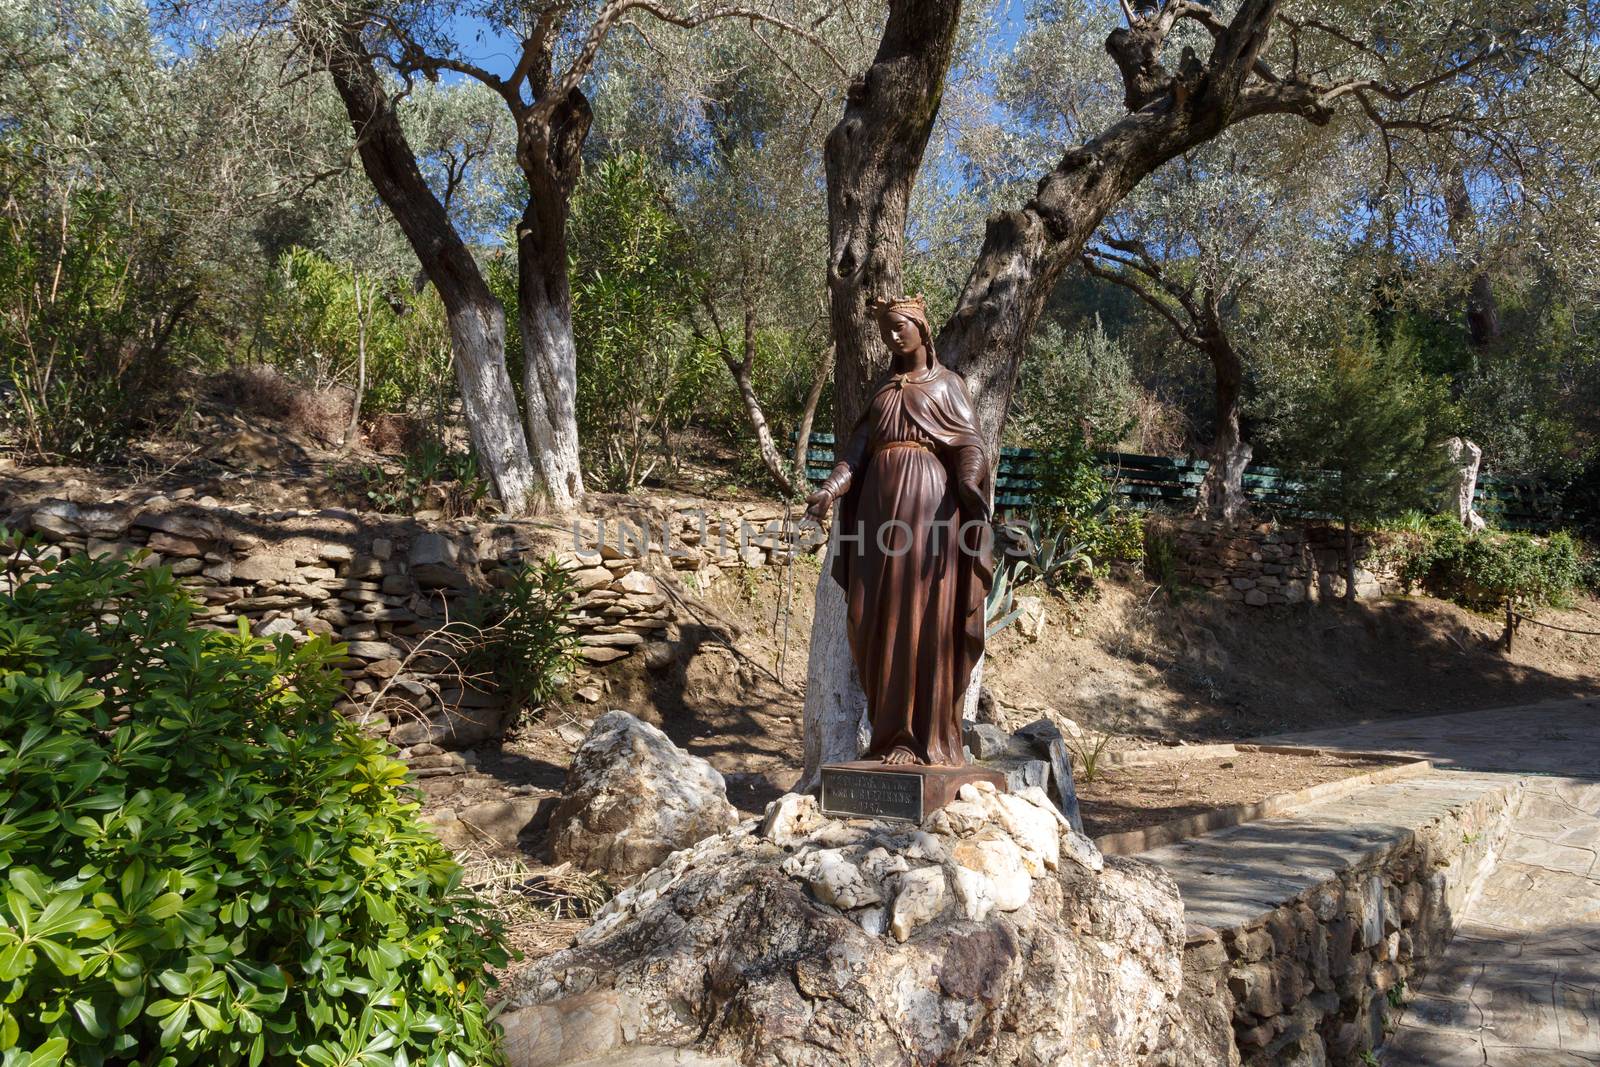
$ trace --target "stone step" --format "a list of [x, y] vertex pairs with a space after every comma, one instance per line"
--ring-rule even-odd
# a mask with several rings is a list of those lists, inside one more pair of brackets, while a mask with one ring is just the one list
[[1244, 824], [1139, 853], [1139, 858], [1160, 864], [1178, 883], [1189, 922], [1221, 930], [1243, 924], [1354, 867], [1381, 860], [1385, 852], [1401, 849], [1431, 827], [1485, 805], [1504, 811], [1509, 791], [1521, 788], [1515, 776], [1477, 773], [1437, 772], [1368, 789], [1326, 803], [1309, 805], [1285, 815]]
[[1446, 945], [1469, 897], [1501, 852], [1523, 783], [1513, 775], [1435, 771], [1139, 853], [1168, 872], [1179, 886], [1190, 934], [1185, 963], [1188, 1008], [1214, 1019], [1218, 1045], [1206, 1051], [1218, 1064], [1355, 1064], [1381, 1043], [1392, 1009], [1388, 992], [1421, 973]]

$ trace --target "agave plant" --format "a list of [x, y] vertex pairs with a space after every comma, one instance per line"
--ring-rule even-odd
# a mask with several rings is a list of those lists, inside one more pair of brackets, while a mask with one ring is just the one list
[[1012, 578], [1012, 564], [1003, 561], [996, 569], [986, 601], [986, 639], [990, 639], [1016, 621], [1022, 613], [1022, 609], [1014, 607], [1014, 586]]
[[1012, 584], [1030, 580], [1030, 576], [1041, 581], [1053, 592], [1079, 572], [1093, 573], [1094, 562], [1087, 551], [1087, 542], [1071, 543], [1072, 528], [1063, 523], [1052, 523], [1035, 513], [1030, 513], [1028, 520], [1011, 520], [1004, 524], [999, 538], [1008, 544], [1004, 551], [1007, 558], [1016, 560], [1010, 576]]

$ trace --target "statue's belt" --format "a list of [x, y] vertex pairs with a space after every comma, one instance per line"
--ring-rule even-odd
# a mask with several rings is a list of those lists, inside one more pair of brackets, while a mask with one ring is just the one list
[[933, 446], [925, 442], [912, 440], [903, 440], [884, 443], [877, 446], [875, 451], [882, 452], [892, 449], [903, 448], [916, 449], [931, 453], [935, 452]]

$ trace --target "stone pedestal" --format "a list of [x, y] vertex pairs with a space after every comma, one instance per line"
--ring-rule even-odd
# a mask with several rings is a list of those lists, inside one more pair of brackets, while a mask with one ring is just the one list
[[1007, 791], [1006, 777], [1002, 772], [970, 765], [962, 767], [905, 765], [887, 766], [875, 759], [823, 765], [821, 772], [821, 806], [824, 814], [845, 817], [901, 819], [919, 824], [928, 814], [954, 801], [961, 786], [970, 782], [990, 782], [1001, 792]]

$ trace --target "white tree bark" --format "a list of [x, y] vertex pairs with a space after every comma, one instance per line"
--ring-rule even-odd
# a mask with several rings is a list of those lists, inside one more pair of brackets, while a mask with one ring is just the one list
[[522, 332], [524, 359], [524, 383], [528, 436], [533, 457], [538, 467], [543, 491], [554, 510], [571, 510], [583, 496], [584, 488], [580, 465], [576, 416], [576, 355], [570, 316], [565, 309], [543, 301], [523, 300], [519, 308], [519, 322]]
[[820, 769], [823, 764], [857, 759], [871, 741], [865, 695], [859, 682], [848, 642], [846, 598], [831, 572], [837, 541], [831, 536], [817, 584], [807, 670], [807, 682], [803, 718], [804, 771], [795, 791], [810, 791], [820, 784]]
[[483, 463], [508, 514], [522, 514], [536, 494], [537, 482], [522, 428], [515, 417], [516, 403], [504, 362], [504, 317], [499, 303], [467, 307], [448, 314], [455, 371], [473, 447]]

